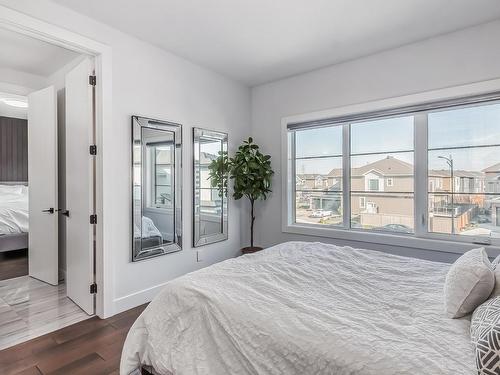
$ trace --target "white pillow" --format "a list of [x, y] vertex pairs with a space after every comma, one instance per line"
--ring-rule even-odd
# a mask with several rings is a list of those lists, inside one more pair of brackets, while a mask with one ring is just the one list
[[495, 277], [491, 263], [484, 248], [479, 248], [468, 251], [464, 254], [452, 265], [447, 274], [444, 289], [446, 311], [448, 316], [452, 318], [459, 318], [471, 312], [488, 298], [492, 292], [495, 284]]

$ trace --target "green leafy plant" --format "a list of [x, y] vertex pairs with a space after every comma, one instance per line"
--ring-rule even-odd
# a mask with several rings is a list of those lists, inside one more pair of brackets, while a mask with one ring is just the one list
[[212, 187], [219, 188], [219, 194], [227, 194], [227, 173], [233, 181], [233, 198], [238, 200], [245, 196], [250, 202], [251, 208], [251, 227], [250, 229], [251, 235], [250, 241], [253, 248], [254, 244], [254, 233], [255, 213], [254, 215], [255, 202], [259, 200], [266, 200], [271, 191], [271, 182], [274, 172], [271, 166], [271, 156], [262, 154], [257, 144], [253, 143], [253, 139], [250, 136], [238, 149], [233, 158], [228, 158], [227, 154], [220, 153], [219, 157], [210, 164], [209, 168]]
[[212, 160], [209, 166], [208, 166], [210, 183], [212, 188], [217, 188], [219, 197], [227, 196], [227, 188], [228, 174], [229, 166], [228, 155], [226, 151], [219, 151], [219, 155], [216, 159]]

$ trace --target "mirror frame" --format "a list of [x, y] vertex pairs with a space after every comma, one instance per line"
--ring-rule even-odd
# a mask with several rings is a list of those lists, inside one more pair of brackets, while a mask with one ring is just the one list
[[[226, 152], [228, 151], [228, 134], [223, 132], [215, 131], [194, 127], [193, 130], [193, 231], [193, 247], [198, 247], [218, 242], [224, 241], [228, 239], [228, 200], [227, 193], [222, 199], [222, 209], [221, 222], [222, 232], [210, 235], [199, 235], [199, 228], [196, 223], [200, 221], [200, 217], [199, 210], [197, 210], [196, 198], [196, 194], [199, 188], [196, 184], [196, 169], [200, 162], [196, 156], [196, 148], [199, 147], [200, 138], [205, 137], [209, 137], [220, 141]], [[229, 175], [225, 178], [229, 179]]]
[[[132, 247], [132, 261], [134, 262], [180, 251], [182, 250], [182, 125], [176, 123], [148, 118], [139, 116], [132, 116], [131, 163], [132, 211], [131, 229]], [[139, 140], [142, 149], [142, 128], [148, 128], [172, 132], [174, 135], [174, 142], [175, 146], [173, 168], [174, 170], [172, 176], [174, 180], [174, 209], [173, 213], [174, 217], [174, 224], [173, 243], [166, 244], [145, 249], [137, 249], [134, 230], [134, 225], [136, 218], [134, 195], [134, 147], [137, 140]], [[142, 193], [143, 183], [142, 170], [143, 166], [141, 160], [141, 232], [142, 230], [142, 222], [143, 210]]]

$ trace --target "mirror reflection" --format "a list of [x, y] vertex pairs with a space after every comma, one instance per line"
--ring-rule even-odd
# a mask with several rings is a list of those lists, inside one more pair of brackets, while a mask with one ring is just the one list
[[180, 125], [173, 124], [134, 116], [133, 121], [134, 130], [133, 157], [133, 260], [138, 260], [180, 250], [180, 215], [175, 214], [180, 211], [180, 157], [181, 153], [180, 136]]
[[195, 247], [227, 239], [227, 134], [223, 133], [196, 128], [193, 128], [193, 135], [194, 161], [194, 203], [193, 244]]

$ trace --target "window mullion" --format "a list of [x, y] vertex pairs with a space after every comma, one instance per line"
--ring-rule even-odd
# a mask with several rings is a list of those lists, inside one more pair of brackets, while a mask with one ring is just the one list
[[428, 175], [428, 159], [427, 155], [428, 141], [427, 128], [428, 118], [426, 112], [415, 114], [414, 121], [415, 153], [414, 174], [414, 187], [415, 195], [414, 199], [415, 225], [415, 235], [418, 237], [423, 237], [427, 234], [428, 212], [428, 199], [427, 195]]
[[343, 215], [343, 224], [345, 228], [350, 229], [351, 225], [351, 215], [350, 186], [350, 125], [346, 123], [342, 125], [343, 129], [342, 136], [343, 134], [343, 139], [342, 146], [343, 144], [342, 173], [342, 183]]
[[290, 187], [288, 190], [291, 193], [287, 200], [288, 202], [289, 213], [287, 219], [289, 223], [296, 223], [296, 180], [296, 133], [297, 132], [293, 131], [290, 133], [290, 137], [288, 141], [291, 148], [290, 153], [291, 154], [287, 156], [291, 162], [289, 173], [290, 177], [288, 183]]

